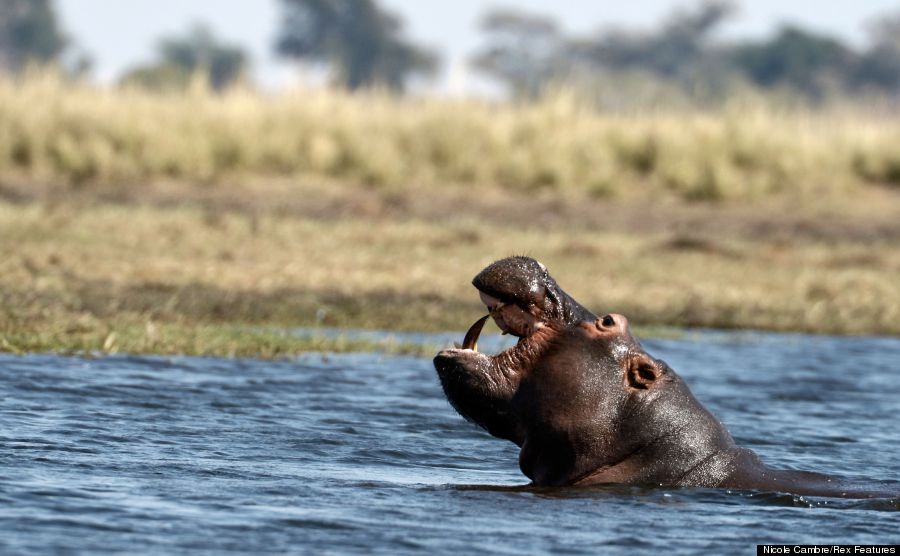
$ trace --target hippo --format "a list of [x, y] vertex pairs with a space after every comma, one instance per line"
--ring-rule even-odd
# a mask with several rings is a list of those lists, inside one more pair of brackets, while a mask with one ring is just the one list
[[[898, 497], [900, 492], [888, 492], [886, 487], [865, 487], [820, 473], [769, 468], [752, 450], [738, 447], [725, 426], [694, 397], [684, 380], [665, 362], [648, 354], [630, 331], [628, 320], [617, 313], [598, 317], [563, 291], [539, 261], [520, 255], [496, 261], [481, 271], [472, 281], [489, 313], [471, 326], [460, 348], [443, 350], [433, 359], [445, 396], [456, 411], [494, 436], [520, 446], [519, 467], [535, 486], [582, 486], [612, 483], [669, 487], [696, 487], [775, 491], [803, 495], [856, 498]], [[516, 345], [494, 356], [477, 352], [477, 339], [487, 318], [492, 317], [502, 332], [519, 337]]]

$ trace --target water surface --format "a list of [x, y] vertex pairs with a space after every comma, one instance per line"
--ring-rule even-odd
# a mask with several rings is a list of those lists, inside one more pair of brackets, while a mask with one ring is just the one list
[[[766, 493], [620, 487], [580, 489], [531, 489], [517, 467], [517, 447], [487, 435], [458, 416], [445, 401], [429, 359], [353, 354], [304, 356], [290, 361], [270, 361], [120, 356], [90, 359], [44, 355], [0, 356], [0, 554], [121, 552], [125, 553], [246, 552], [357, 553], [612, 553], [725, 551], [752, 554], [759, 543], [900, 543], [900, 503], [895, 500], [850, 501]], [[753, 448], [771, 465], [831, 472], [853, 478], [900, 479], [900, 340], [714, 332], [693, 334], [683, 339], [646, 341], [647, 350], [667, 360], [688, 382], [699, 399], [724, 421], [740, 444]]]

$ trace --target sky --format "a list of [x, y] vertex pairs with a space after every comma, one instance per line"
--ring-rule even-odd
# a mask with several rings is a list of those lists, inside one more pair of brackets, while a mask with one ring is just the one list
[[[194, 22], [205, 22], [223, 39], [240, 44], [251, 53], [255, 79], [266, 88], [274, 89], [301, 79], [296, 67], [275, 57], [272, 52], [272, 44], [278, 29], [280, 4], [278, 0], [56, 0], [66, 30], [93, 59], [95, 76], [102, 82], [113, 82], [126, 68], [152, 59], [155, 45], [161, 36], [183, 33]], [[662, 0], [632, 0], [628, 2], [601, 0], [512, 0], [498, 2], [487, 0], [381, 0], [381, 5], [405, 19], [407, 36], [440, 52], [444, 60], [444, 69], [432, 85], [433, 91], [450, 94], [464, 94], [478, 88], [477, 81], [466, 68], [465, 61], [481, 44], [477, 25], [480, 15], [494, 6], [512, 7], [554, 16], [564, 29], [578, 33], [606, 27], [651, 28], [676, 8], [692, 5], [692, 1]], [[760, 37], [769, 34], [782, 22], [795, 22], [814, 30], [830, 33], [856, 44], [864, 43], [866, 24], [879, 14], [900, 12], [900, 0], [743, 0], [736, 18], [721, 30], [726, 38]]]

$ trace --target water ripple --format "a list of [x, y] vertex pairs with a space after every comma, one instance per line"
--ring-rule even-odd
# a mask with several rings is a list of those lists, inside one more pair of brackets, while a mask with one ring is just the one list
[[[86, 359], [46, 355], [0, 356], [0, 553], [177, 553], [186, 551], [395, 553], [528, 553], [750, 552], [761, 542], [850, 543], [897, 543], [898, 500], [838, 500], [760, 492], [606, 486], [576, 489], [544, 489], [527, 486], [517, 467], [517, 447], [491, 438], [456, 415], [444, 399], [429, 360], [368, 354], [308, 355], [289, 361], [120, 356]], [[644, 345], [681, 372], [699, 398], [724, 421], [739, 442], [755, 449], [765, 461], [782, 467], [825, 470], [856, 479], [898, 479], [900, 444], [893, 417], [900, 413], [900, 340], [709, 332], [678, 340], [649, 340]]]

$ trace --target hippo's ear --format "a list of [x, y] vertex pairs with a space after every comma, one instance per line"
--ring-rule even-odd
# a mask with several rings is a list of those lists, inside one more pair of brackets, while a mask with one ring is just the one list
[[665, 373], [665, 364], [652, 358], [648, 354], [641, 353], [631, 357], [626, 369], [626, 380], [629, 387], [639, 390], [647, 390]]

